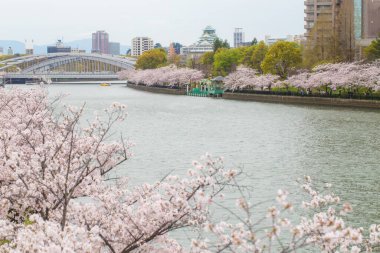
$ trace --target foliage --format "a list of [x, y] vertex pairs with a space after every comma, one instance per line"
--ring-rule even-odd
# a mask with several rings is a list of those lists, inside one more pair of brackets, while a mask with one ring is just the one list
[[127, 80], [132, 83], [150, 86], [158, 85], [171, 87], [172, 86], [183, 87], [187, 84], [194, 82], [200, 81], [204, 76], [202, 72], [197, 70], [186, 68], [178, 68], [172, 65], [165, 67], [149, 70], [126, 70], [119, 73], [119, 79], [123, 80]]
[[253, 46], [258, 44], [258, 42], [257, 38], [254, 38], [251, 43], [252, 47]]
[[207, 52], [203, 54], [200, 59], [200, 68], [206, 76], [211, 76], [213, 71], [214, 57], [214, 53], [212, 52]]
[[180, 66], [181, 62], [181, 56], [176, 54], [173, 55], [169, 57], [168, 58], [168, 64], [179, 66]]
[[0, 55], [0, 62], [6, 60], [14, 58], [21, 56], [23, 55]]
[[165, 66], [167, 63], [167, 58], [165, 50], [161, 48], [157, 49], [155, 49], [144, 52], [141, 56], [138, 57], [136, 64], [136, 68], [139, 69], [153, 69]]
[[224, 40], [217, 38], [214, 41], [213, 47], [214, 53], [218, 51], [218, 50], [222, 48], [226, 48], [229, 49], [230, 47], [230, 46], [227, 40], [222, 41]]
[[266, 42], [261, 41], [255, 48], [255, 49], [252, 54], [251, 59], [251, 67], [255, 69], [260, 73], [263, 73], [263, 71], [261, 67], [261, 65], [268, 51], [268, 46], [264, 43]]
[[159, 48], [163, 48], [161, 44], [160, 43], [156, 43], [154, 46], [154, 48], [157, 48], [155, 49]]
[[290, 70], [293, 68], [299, 67], [302, 61], [301, 51], [299, 45], [293, 42], [279, 41], [271, 46], [268, 51], [263, 62], [262, 61], [261, 67], [264, 73], [269, 73], [278, 75], [282, 78], [286, 78], [288, 75]]
[[220, 49], [215, 53], [214, 58], [214, 75], [220, 75], [225, 76], [227, 75], [236, 69], [240, 62], [242, 57], [242, 53], [240, 49], [238, 48], [236, 49]]
[[254, 51], [256, 50], [257, 46], [258, 45], [251, 45], [253, 46], [245, 47], [239, 47], [239, 50], [241, 50], [241, 53], [242, 57], [239, 62], [241, 64], [245, 66], [252, 67], [253, 67], [253, 60], [252, 56]]
[[365, 55], [368, 60], [372, 61], [378, 59], [380, 59], [380, 37], [372, 41], [370, 45], [366, 48], [365, 49]]

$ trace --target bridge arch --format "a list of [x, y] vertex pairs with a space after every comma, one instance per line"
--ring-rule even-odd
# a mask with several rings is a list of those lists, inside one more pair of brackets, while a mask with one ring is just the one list
[[[23, 66], [20, 72], [23, 74], [38, 73], [47, 73], [51, 72], [60, 67], [69, 64], [77, 64], [79, 63], [86, 67], [87, 72], [99, 72], [103, 71], [114, 72], [127, 69], [134, 69], [135, 59], [131, 58], [125, 58], [116, 56], [97, 54], [75, 53], [58, 53], [56, 54], [52, 54], [31, 56], [27, 56], [11, 59], [5, 62], [1, 62], [6, 65], [2, 67], [1, 66], [0, 70], [5, 70], [10, 67], [14, 66], [15, 67]], [[87, 71], [91, 68], [87, 68], [91, 62], [92, 70], [91, 71]]]

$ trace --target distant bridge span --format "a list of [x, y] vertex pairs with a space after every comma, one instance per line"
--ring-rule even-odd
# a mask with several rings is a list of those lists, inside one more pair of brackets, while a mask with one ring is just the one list
[[[13, 67], [12, 72], [17, 71], [24, 74], [31, 73], [41, 73], [46, 74], [55, 70], [63, 67], [63, 72], [102, 72], [107, 71], [116, 73], [121, 70], [130, 69], [134, 69], [134, 67], [136, 60], [132, 58], [126, 58], [118, 56], [99, 54], [73, 53], [54, 53], [56, 54], [38, 55], [32, 55], [9, 59], [5, 61], [0, 62], [0, 64], [5, 66], [0, 67], [0, 72], [9, 70]], [[83, 70], [78, 71], [79, 67]], [[65, 67], [69, 69], [64, 69]]]
[[110, 72], [88, 73], [83, 73], [85, 72], [81, 73], [55, 73], [43, 74], [21, 73], [7, 73], [2, 77], [5, 79], [33, 79], [31, 80], [38, 79], [44, 79], [61, 80], [59, 79], [66, 80], [114, 80], [118, 79], [118, 75], [114, 73]]

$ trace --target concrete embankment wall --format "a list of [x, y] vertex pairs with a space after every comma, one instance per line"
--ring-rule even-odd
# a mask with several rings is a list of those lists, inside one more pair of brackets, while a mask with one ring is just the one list
[[[380, 109], [380, 100], [369, 100], [347, 99], [332, 98], [310, 97], [290, 96], [264, 95], [244, 93], [235, 93], [225, 92], [222, 98], [224, 99], [246, 101], [266, 102], [271, 103], [282, 103], [293, 104], [312, 105], [333, 106], [361, 108], [367, 108]], [[186, 90], [180, 90], [174, 89], [153, 87], [136, 85], [132, 84], [128, 84], [128, 87], [138, 90], [150, 92], [155, 93], [177, 95], [186, 95]]]
[[132, 88], [137, 90], [146, 91], [154, 93], [166, 94], [175, 95], [186, 95], [186, 90], [182, 90], [166, 88], [151, 87], [147, 86], [136, 85], [128, 83], [127, 86], [127, 87]]
[[307, 105], [314, 105], [335, 106], [350, 107], [365, 108], [369, 108], [380, 109], [380, 100], [369, 100], [347, 99], [332, 98], [310, 97], [287, 96], [267, 95], [252, 94], [240, 93], [224, 93], [223, 99], [237, 100], [262, 102], [279, 103], [300, 104]]

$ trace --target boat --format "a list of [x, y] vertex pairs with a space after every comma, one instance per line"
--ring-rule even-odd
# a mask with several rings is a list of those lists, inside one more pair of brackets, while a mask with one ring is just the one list
[[109, 83], [101, 83], [100, 86], [105, 87], [111, 86], [111, 84]]

